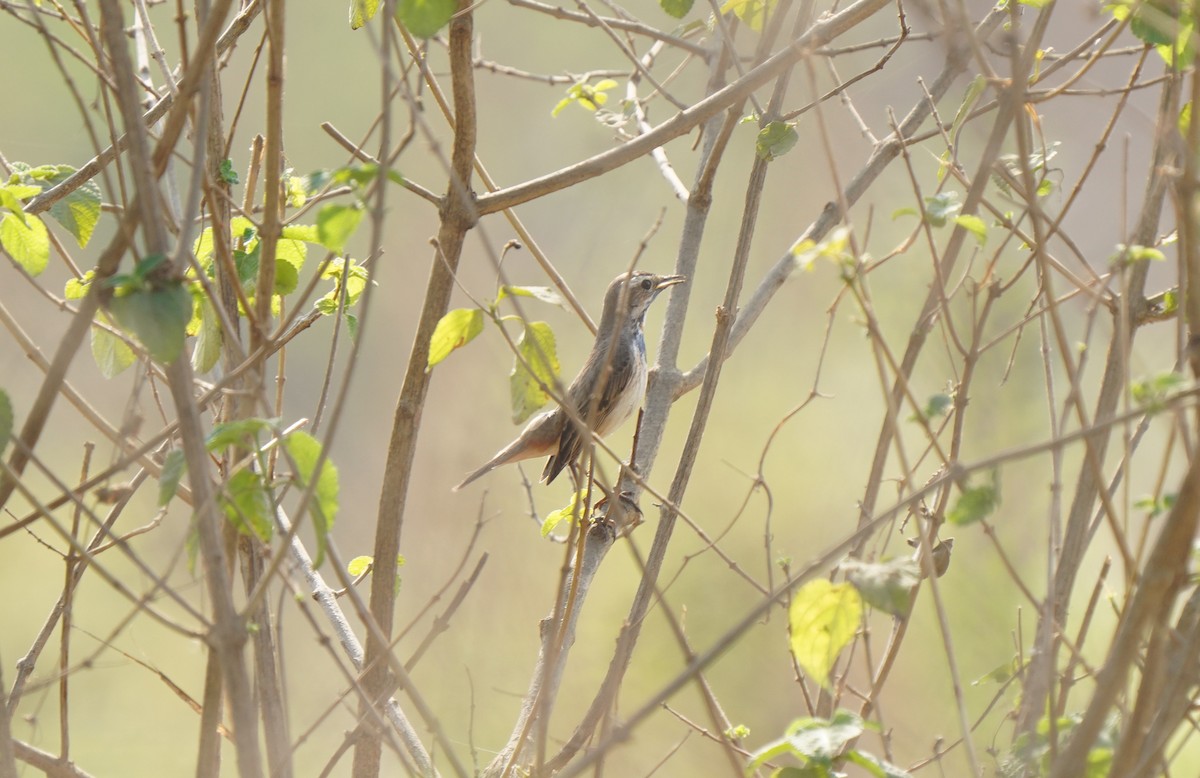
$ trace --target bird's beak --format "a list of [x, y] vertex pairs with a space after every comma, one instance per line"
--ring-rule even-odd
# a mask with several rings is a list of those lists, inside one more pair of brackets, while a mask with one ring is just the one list
[[682, 275], [661, 276], [656, 285], [656, 291], [660, 292], [669, 287], [686, 282], [686, 277]]

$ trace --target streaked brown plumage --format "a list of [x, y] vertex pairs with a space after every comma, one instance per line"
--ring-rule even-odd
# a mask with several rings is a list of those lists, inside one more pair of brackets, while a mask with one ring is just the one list
[[[633, 414], [641, 404], [645, 394], [648, 370], [643, 328], [645, 312], [661, 291], [686, 280], [681, 276], [636, 272], [619, 276], [608, 285], [595, 343], [585, 364], [567, 389], [566, 398], [570, 405], [597, 435], [606, 436]], [[453, 489], [458, 490], [499, 466], [526, 459], [549, 456], [541, 478], [547, 484], [578, 458], [587, 444], [589, 435], [570, 420], [570, 415], [560, 406], [533, 418], [516, 439]]]

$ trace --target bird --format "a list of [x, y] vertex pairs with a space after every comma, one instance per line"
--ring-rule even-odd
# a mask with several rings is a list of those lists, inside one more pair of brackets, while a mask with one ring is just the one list
[[[628, 419], [641, 406], [647, 386], [648, 366], [643, 328], [645, 314], [656, 297], [667, 288], [685, 282], [686, 278], [680, 275], [662, 275], [636, 271], [619, 274], [608, 286], [594, 345], [585, 363], [566, 391], [565, 399], [576, 415], [597, 435], [606, 436]], [[533, 418], [514, 441], [500, 450], [485, 464], [470, 474], [452, 490], [458, 491], [499, 466], [517, 461], [549, 456], [540, 480], [548, 484], [566, 467], [576, 461], [590, 437], [560, 405]]]

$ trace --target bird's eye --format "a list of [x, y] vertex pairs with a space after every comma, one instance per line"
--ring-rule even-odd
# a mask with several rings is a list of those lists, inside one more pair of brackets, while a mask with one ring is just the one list
[[643, 290], [649, 291], [653, 285], [651, 279], [646, 279], [641, 282], [641, 286]]

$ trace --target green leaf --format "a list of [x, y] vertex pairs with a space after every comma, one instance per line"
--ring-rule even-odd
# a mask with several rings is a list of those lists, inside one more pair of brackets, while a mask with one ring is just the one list
[[347, 571], [350, 576], [354, 578], [358, 578], [367, 572], [373, 564], [373, 556], [358, 556], [347, 562]]
[[427, 371], [450, 355], [455, 350], [467, 344], [482, 332], [484, 319], [482, 310], [471, 308], [463, 308], [450, 311], [440, 319], [431, 338], [427, 367]]
[[137, 358], [133, 349], [123, 340], [113, 333], [97, 324], [93, 324], [91, 331], [91, 350], [93, 358], [102, 375], [108, 379], [112, 379], [135, 363]]
[[14, 416], [11, 401], [7, 393], [2, 389], [0, 389], [0, 454], [2, 454], [11, 438], [14, 424]]
[[239, 178], [237, 173], [233, 168], [233, 163], [231, 159], [225, 159], [221, 161], [219, 168], [219, 175], [222, 182], [229, 185], [235, 185], [239, 183]]
[[[101, 190], [94, 181], [88, 181], [78, 187], [49, 208], [49, 214], [74, 236], [80, 247], [86, 247], [99, 219], [101, 211]], [[35, 192], [49, 190], [77, 171], [69, 165], [44, 165], [32, 168], [20, 163], [13, 163], [14, 180], [20, 180], [25, 186], [19, 187], [22, 198], [30, 196]]]
[[961, 493], [954, 505], [947, 514], [946, 518], [950, 523], [961, 526], [970, 524], [984, 519], [994, 511], [999, 503], [998, 485], [997, 484], [998, 476], [993, 472], [992, 483], [976, 487], [970, 487]]
[[175, 449], [167, 453], [163, 461], [159, 479], [158, 506], [162, 507], [167, 505], [177, 492], [178, 487], [187, 468], [184, 453], [181, 449]]
[[798, 142], [799, 136], [793, 124], [779, 121], [772, 121], [760, 130], [756, 138], [755, 146], [756, 156], [765, 161], [770, 162], [788, 152]]
[[1156, 46], [1173, 46], [1176, 41], [1180, 24], [1179, 10], [1177, 6], [1172, 12], [1165, 2], [1139, 2], [1135, 7], [1129, 26], [1130, 32], [1145, 43]]
[[559, 374], [555, 337], [550, 325], [544, 322], [529, 322], [526, 327], [517, 345], [518, 352], [510, 377], [510, 387], [513, 423], [518, 424], [526, 420], [549, 400], [550, 396], [543, 386], [553, 386]]
[[447, 24], [457, 9], [456, 0], [399, 0], [395, 13], [397, 20], [407, 28], [413, 35], [423, 38], [431, 37]]
[[693, 7], [694, 0], [659, 0], [660, 7], [669, 15], [675, 18], [680, 19], [687, 15]]
[[32, 276], [37, 276], [45, 270], [49, 259], [49, 237], [44, 223], [36, 216], [23, 217], [14, 213], [6, 213], [0, 221], [0, 244], [8, 254]]
[[324, 460], [317, 474], [317, 464], [321, 454], [321, 444], [311, 435], [302, 431], [293, 431], [284, 441], [284, 445], [295, 464], [297, 479], [305, 489], [316, 479], [309, 511], [313, 519], [317, 543], [317, 552], [314, 567], [319, 567], [323, 561], [328, 535], [332, 528], [339, 506], [339, 477], [337, 467], [328, 459]]
[[94, 278], [95, 270], [87, 270], [81, 278], [70, 278], [66, 283], [64, 289], [64, 298], [67, 300], [76, 300], [81, 299], [86, 296], [89, 286]]
[[1167, 371], [1148, 377], [1135, 380], [1131, 385], [1131, 395], [1133, 400], [1149, 414], [1157, 413], [1163, 410], [1170, 397], [1188, 384], [1188, 380], [1182, 373]]
[[937, 393], [930, 396], [924, 408], [918, 413], [912, 414], [909, 418], [910, 421], [919, 421], [923, 419], [928, 422], [946, 415], [949, 411], [953, 404], [953, 398], [950, 394], [944, 393]]
[[580, 516], [587, 503], [588, 490], [586, 488], [574, 493], [567, 505], [548, 514], [541, 526], [541, 536], [544, 538], [549, 536], [560, 523], [573, 521]]
[[796, 753], [808, 759], [824, 761], [831, 760], [839, 755], [845, 745], [863, 734], [866, 728], [862, 719], [856, 714], [839, 709], [829, 721], [817, 718], [799, 720], [790, 725], [786, 734]]
[[206, 439], [206, 449], [212, 453], [220, 453], [224, 448], [232, 447], [245, 452], [252, 452], [258, 448], [257, 436], [262, 432], [271, 433], [278, 422], [278, 419], [247, 418], [216, 424]]
[[244, 468], [234, 473], [225, 486], [225, 493], [220, 500], [228, 519], [243, 534], [252, 534], [265, 542], [269, 541], [273, 533], [273, 520], [271, 499], [263, 479], [260, 474], [248, 468]]
[[350, 25], [352, 30], [356, 30], [362, 28], [365, 24], [371, 20], [376, 13], [380, 4], [380, 0], [352, 0], [350, 11]]
[[959, 215], [954, 218], [955, 223], [972, 233], [976, 238], [980, 246], [986, 245], [987, 236], [987, 228], [983, 220], [979, 216], [967, 214], [965, 215]]
[[538, 286], [515, 286], [505, 285], [500, 287], [496, 300], [497, 304], [507, 297], [529, 297], [561, 307], [566, 307], [565, 300], [557, 291], [550, 287]]
[[903, 617], [909, 612], [912, 589], [920, 579], [917, 563], [911, 559], [902, 558], [880, 563], [872, 563], [849, 559], [842, 563], [841, 567], [847, 578], [855, 587], [865, 602], [875, 608], [896, 616]]
[[1137, 244], [1131, 245], [1121, 243], [1116, 245], [1116, 253], [1109, 260], [1110, 265], [1121, 266], [1138, 262], [1159, 261], [1165, 261], [1165, 255], [1158, 249]]
[[899, 767], [868, 753], [853, 749], [846, 753], [847, 761], [860, 765], [876, 778], [913, 778], [911, 773]]
[[728, 0], [725, 4], [721, 6], [720, 11], [723, 15], [732, 12], [754, 31], [761, 31], [768, 10], [773, 13], [778, 0]]
[[320, 209], [317, 218], [317, 229], [318, 243], [333, 252], [340, 254], [344, 251], [346, 243], [356, 230], [364, 215], [363, 209], [357, 206], [341, 205], [329, 205]]
[[197, 304], [200, 320], [200, 325], [196, 335], [191, 358], [191, 363], [194, 371], [199, 374], [207, 373], [214, 368], [219, 360], [223, 344], [223, 335], [217, 314], [210, 301], [206, 298]]
[[958, 201], [959, 194], [955, 191], [949, 190], [925, 198], [925, 216], [930, 225], [937, 227], [943, 227], [949, 218], [955, 215], [963, 207]]
[[281, 231], [281, 238], [297, 240], [316, 244], [320, 244], [320, 234], [317, 225], [306, 225], [294, 224], [283, 227]]
[[980, 97], [986, 89], [987, 83], [986, 78], [981, 74], [975, 77], [969, 85], [953, 120], [949, 134], [951, 138], [955, 138]]
[[191, 319], [193, 300], [189, 292], [181, 284], [175, 283], [163, 288], [137, 290], [110, 300], [109, 309], [122, 327], [136, 335], [152, 358], [168, 365], [179, 356], [183, 349], [187, 325]]
[[853, 639], [859, 627], [862, 611], [862, 600], [853, 585], [849, 583], [834, 584], [825, 579], [815, 579], [797, 591], [789, 610], [791, 650], [804, 671], [823, 686], [829, 686], [829, 673], [842, 649]]

